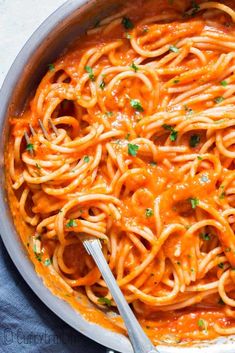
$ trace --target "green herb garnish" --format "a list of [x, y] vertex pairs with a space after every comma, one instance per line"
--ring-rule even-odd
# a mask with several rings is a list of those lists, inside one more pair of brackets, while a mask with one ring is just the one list
[[35, 164], [36, 168], [40, 170], [42, 167], [37, 163]]
[[200, 135], [195, 134], [191, 136], [189, 142], [190, 147], [194, 148], [195, 147], [200, 143]]
[[28, 145], [27, 143], [26, 150], [29, 151], [34, 151], [34, 145], [30, 143]]
[[112, 304], [111, 303], [111, 300], [105, 297], [100, 297], [98, 300], [99, 303], [107, 305], [109, 308]]
[[51, 265], [51, 263], [52, 263], [50, 259], [46, 259], [44, 262], [44, 265], [47, 266]]
[[228, 85], [227, 81], [224, 80], [219, 83], [224, 87], [226, 87]]
[[132, 29], [134, 28], [134, 24], [133, 23], [130, 19], [131, 18], [125, 17], [123, 17], [122, 21], [122, 25], [123, 25], [125, 29]]
[[138, 68], [134, 62], [133, 62], [131, 66], [131, 67], [136, 73], [138, 70]]
[[149, 31], [149, 30], [148, 26], [145, 25], [142, 32], [144, 33], [148, 33]]
[[48, 67], [49, 71], [54, 71], [55, 69], [55, 68], [54, 64], [48, 64]]
[[221, 297], [218, 301], [218, 304], [223, 305], [225, 305], [224, 301], [223, 301]]
[[132, 40], [132, 38], [131, 34], [127, 32], [126, 34], [126, 38], [130, 40], [131, 38]]
[[166, 130], [167, 130], [171, 132], [170, 135], [170, 140], [172, 141], [176, 141], [178, 133], [172, 126], [167, 124], [163, 124], [162, 127]]
[[203, 240], [208, 241], [211, 239], [211, 235], [208, 233], [200, 233], [200, 236]]
[[139, 148], [139, 146], [135, 144], [132, 144], [128, 143], [128, 154], [132, 156], [136, 156], [137, 154], [137, 152]]
[[145, 213], [146, 217], [150, 217], [153, 216], [154, 212], [153, 212], [152, 208], [147, 208], [145, 211]]
[[108, 117], [113, 116], [113, 112], [107, 112], [104, 114]]
[[225, 194], [224, 190], [219, 196], [220, 201], [221, 200], [224, 199], [226, 194]]
[[67, 228], [74, 227], [78, 226], [77, 225], [76, 221], [74, 219], [70, 219], [66, 225]]
[[144, 110], [142, 106], [140, 101], [137, 99], [131, 99], [130, 102], [132, 108], [139, 112], [143, 112]]
[[192, 10], [192, 15], [195, 15], [200, 9], [199, 3], [198, 5], [194, 0], [192, 2], [192, 6], [193, 12]]
[[35, 256], [38, 261], [41, 262], [42, 260], [41, 254], [40, 253], [36, 253], [35, 251]]
[[87, 163], [88, 163], [90, 159], [89, 156], [85, 156], [84, 158], [84, 162]]
[[224, 268], [224, 263], [219, 263], [218, 266], [221, 270], [222, 269]]
[[219, 97], [214, 98], [214, 102], [217, 103], [217, 104], [222, 102], [223, 100], [224, 102], [224, 98], [221, 96], [217, 96]]
[[191, 206], [194, 210], [199, 204], [199, 199], [197, 198], [190, 198], [189, 200], [191, 204]]
[[193, 109], [188, 107], [187, 105], [184, 105], [184, 108], [186, 112], [186, 114], [192, 114], [193, 113]]
[[100, 88], [100, 89], [104, 90], [105, 84], [104, 80], [102, 80], [99, 86]]
[[93, 82], [95, 78], [92, 67], [88, 66], [85, 66], [85, 69], [88, 74], [89, 72], [89, 77]]
[[205, 320], [201, 319], [199, 319], [198, 322], [198, 327], [202, 330], [206, 330], [207, 328], [207, 322]]

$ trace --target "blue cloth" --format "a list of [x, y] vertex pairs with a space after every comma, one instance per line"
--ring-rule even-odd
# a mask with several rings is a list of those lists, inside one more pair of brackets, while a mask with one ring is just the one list
[[29, 287], [21, 276], [11, 260], [0, 237], [0, 353], [105, 353], [106, 349], [80, 334], [66, 324], [47, 308], [33, 292]]

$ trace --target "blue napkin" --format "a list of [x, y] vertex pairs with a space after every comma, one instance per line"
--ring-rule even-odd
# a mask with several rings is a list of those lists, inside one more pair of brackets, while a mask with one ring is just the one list
[[66, 324], [47, 308], [33, 292], [29, 287], [21, 276], [11, 260], [0, 237], [0, 353], [84, 353], [105, 353], [105, 348], [83, 336]]

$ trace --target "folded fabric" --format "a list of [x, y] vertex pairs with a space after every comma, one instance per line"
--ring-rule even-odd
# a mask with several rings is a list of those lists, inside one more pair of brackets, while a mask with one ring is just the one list
[[1, 281], [0, 290], [0, 352], [3, 353], [89, 353], [105, 353], [105, 347], [99, 345], [80, 334], [65, 323], [47, 308], [33, 292], [21, 276], [11, 260], [0, 237], [0, 277]]

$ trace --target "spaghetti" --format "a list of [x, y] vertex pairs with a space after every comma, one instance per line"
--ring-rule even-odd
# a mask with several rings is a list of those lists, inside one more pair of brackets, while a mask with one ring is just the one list
[[[85, 293], [89, 300], [101, 308], [115, 305], [105, 283], [90, 257], [85, 253], [81, 241], [84, 236], [96, 237], [102, 241], [104, 254], [118, 283], [146, 331], [155, 343], [161, 341], [173, 343], [210, 339], [220, 335], [235, 334], [235, 164], [235, 24], [234, 2], [221, 3], [215, 2], [190, 3], [182, 0], [139, 1], [133, 6], [129, 4], [118, 13], [103, 20], [76, 43], [54, 64], [50, 65], [26, 111], [18, 118], [11, 118], [11, 131], [6, 162], [10, 193], [14, 190], [15, 202], [10, 202], [18, 230], [28, 247], [34, 263], [39, 263], [41, 276], [48, 271], [55, 274], [71, 295], [79, 291]], [[42, 120], [49, 134], [45, 137], [37, 122]], [[18, 223], [27, 224], [25, 235]], [[30, 137], [30, 142], [26, 143], [24, 136], [26, 130]], [[34, 127], [35, 135], [30, 132], [29, 123]], [[18, 209], [20, 220], [15, 216]], [[56, 128], [52, 129], [51, 120]]]

